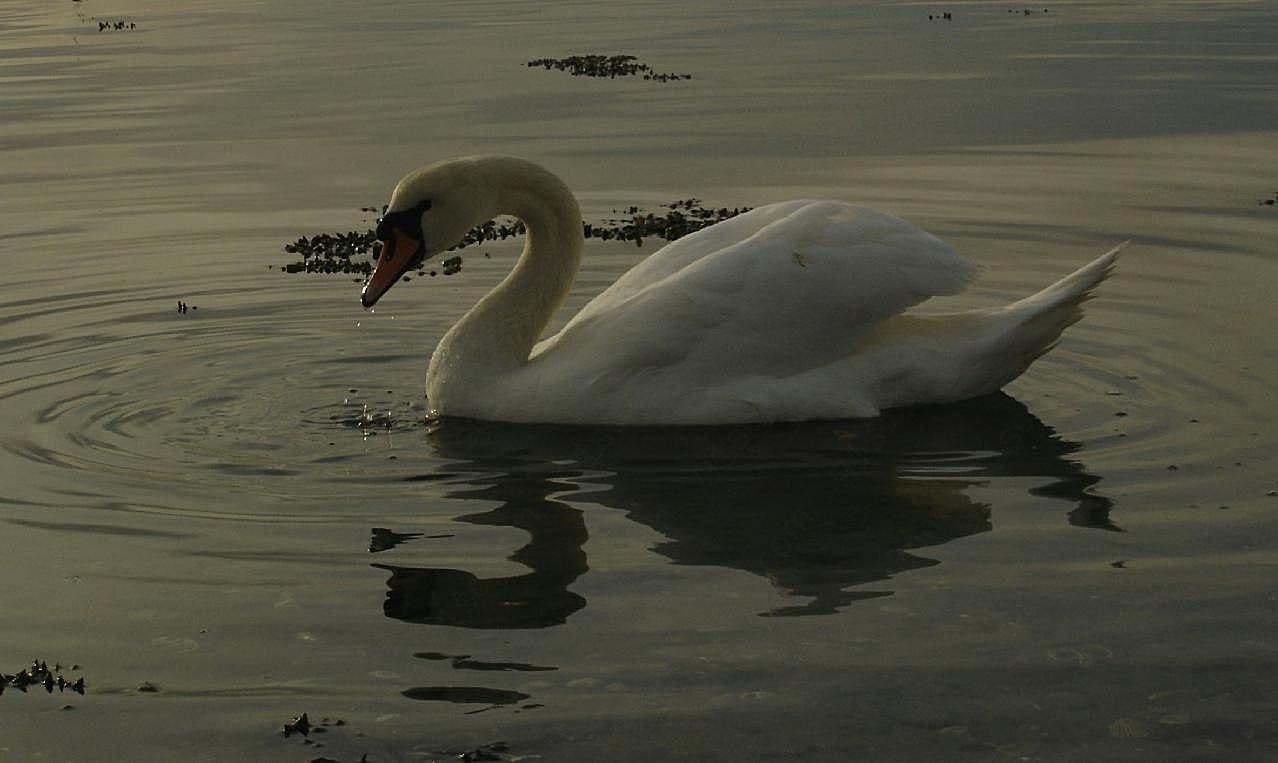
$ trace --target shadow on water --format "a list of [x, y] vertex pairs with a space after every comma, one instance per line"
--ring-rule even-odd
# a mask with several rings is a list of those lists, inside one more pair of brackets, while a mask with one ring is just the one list
[[[938, 564], [916, 550], [992, 529], [990, 506], [968, 497], [967, 489], [1000, 477], [1041, 478], [1045, 483], [1028, 492], [1072, 503], [1063, 516], [1072, 525], [1118, 531], [1109, 516], [1112, 502], [1090, 491], [1099, 480], [1067, 457], [1079, 446], [1061, 439], [1014, 398], [1001, 394], [960, 404], [896, 411], [872, 420], [765, 426], [647, 430], [504, 425], [452, 420], [438, 422], [426, 433], [431, 447], [453, 476], [475, 475], [448, 497], [496, 502], [497, 508], [456, 518], [458, 522], [519, 528], [532, 539], [509, 558], [530, 570], [517, 576], [484, 578], [459, 569], [374, 565], [390, 573], [384, 614], [403, 621], [475, 628], [541, 628], [561, 624], [587, 602], [569, 588], [589, 567], [583, 547], [588, 536], [583, 510], [557, 499], [589, 485], [603, 488], [589, 493], [589, 501], [617, 509], [666, 538], [651, 549], [680, 565], [714, 565], [757, 573], [802, 602], [760, 614], [767, 616], [830, 614], [858, 600], [890, 595], [892, 591], [869, 587], [899, 573]], [[386, 550], [417, 536], [378, 529], [371, 550]], [[407, 479], [435, 481], [440, 475], [426, 474]]]

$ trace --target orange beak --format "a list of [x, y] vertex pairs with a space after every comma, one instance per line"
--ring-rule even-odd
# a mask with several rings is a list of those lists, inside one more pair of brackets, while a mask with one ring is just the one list
[[385, 292], [409, 270], [421, 263], [422, 242], [395, 230], [388, 241], [383, 241], [381, 255], [363, 288], [361, 295], [362, 305], [366, 308], [372, 307]]

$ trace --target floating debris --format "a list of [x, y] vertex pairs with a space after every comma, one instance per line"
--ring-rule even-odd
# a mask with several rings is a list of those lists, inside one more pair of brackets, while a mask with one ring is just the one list
[[[598, 223], [583, 223], [583, 236], [608, 241], [631, 241], [642, 247], [643, 239], [652, 237], [672, 241], [708, 226], [749, 211], [751, 207], [717, 208], [705, 207], [699, 199], [691, 198], [668, 203], [655, 213], [636, 206], [612, 210], [613, 217]], [[309, 237], [304, 236], [284, 246], [285, 252], [300, 256], [300, 260], [284, 264], [280, 271], [288, 273], [359, 274], [368, 277], [380, 252], [381, 243], [371, 229], [363, 232], [322, 233]], [[491, 220], [472, 229], [450, 252], [490, 241], [498, 241], [523, 235], [526, 229], [520, 220]], [[443, 275], [453, 275], [461, 270], [461, 256], [452, 256], [440, 262]], [[437, 276], [436, 270], [418, 270], [417, 275]], [[367, 207], [360, 211], [378, 211]], [[360, 259], [365, 255], [371, 259]]]
[[108, 31], [114, 31], [135, 30], [137, 26], [135, 22], [122, 20], [110, 21], [105, 21], [95, 19], [98, 24], [99, 32]]
[[[324, 744], [310, 739], [311, 734], [322, 734], [328, 732], [330, 728], [345, 726], [346, 722], [341, 719], [322, 718], [318, 725], [312, 724], [306, 712], [283, 724], [283, 737], [288, 738], [293, 734], [299, 734], [304, 738], [302, 744], [316, 748], [323, 747]], [[341, 761], [323, 756], [311, 759], [310, 763], [343, 763]], [[364, 753], [357, 763], [369, 763], [368, 754]]]
[[571, 56], [563, 59], [545, 58], [537, 59], [527, 62], [528, 68], [542, 67], [548, 71], [552, 69], [568, 72], [572, 76], [581, 76], [614, 79], [618, 77], [637, 76], [641, 75], [644, 80], [666, 82], [692, 79], [692, 74], [658, 73], [648, 65], [638, 61], [636, 56], [587, 54]]
[[311, 731], [311, 727], [307, 713], [304, 712], [299, 716], [294, 717], [283, 725], [283, 734], [286, 739], [296, 732], [304, 737], [308, 737]]
[[1264, 206], [1273, 206], [1278, 205], [1278, 191], [1276, 191], [1272, 197], [1259, 200], [1257, 204]]
[[[3, 695], [6, 688], [13, 688], [25, 693], [32, 686], [42, 687], [50, 694], [56, 689], [61, 693], [70, 690], [82, 696], [85, 692], [85, 682], [83, 676], [72, 681], [63, 675], [61, 664], [55, 664], [51, 669], [44, 660], [34, 660], [31, 664], [13, 675], [0, 673], [0, 695]], [[72, 665], [68, 670], [79, 670], [79, 665]]]
[[509, 752], [510, 746], [504, 742], [498, 741], [458, 754], [457, 758], [464, 763], [477, 763], [481, 761], [505, 761], [504, 753]]

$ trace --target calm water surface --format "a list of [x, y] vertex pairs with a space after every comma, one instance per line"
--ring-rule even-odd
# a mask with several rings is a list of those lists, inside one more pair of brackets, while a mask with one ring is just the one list
[[[1278, 757], [1277, 512], [1275, 213], [1278, 94], [1278, 8], [1267, 2], [1054, 3], [1029, 16], [999, 4], [955, 3], [952, 22], [928, 21], [931, 6], [908, 3], [468, 3], [0, 1], [0, 518], [4, 548], [0, 672], [13, 673], [34, 657], [79, 666], [87, 695], [0, 694], [0, 760], [440, 760], [485, 746], [507, 760], [1266, 760]], [[433, 342], [514, 261], [515, 244], [492, 245], [452, 279], [415, 279], [365, 314], [350, 278], [281, 275], [282, 243], [318, 231], [363, 229], [404, 170], [474, 151], [516, 153], [548, 164], [577, 188], [587, 219], [693, 196], [719, 207], [819, 195], [867, 203], [912, 219], [990, 268], [962, 305], [1005, 303], [1040, 287], [1124, 238], [1134, 243], [1084, 321], [1003, 395], [944, 408], [895, 412], [873, 421], [682, 431], [518, 427], [426, 420], [421, 378]], [[692, 81], [592, 80], [523, 66], [528, 59], [624, 52]], [[651, 249], [593, 241], [570, 311]], [[278, 730], [300, 712], [330, 724], [307, 744]]]

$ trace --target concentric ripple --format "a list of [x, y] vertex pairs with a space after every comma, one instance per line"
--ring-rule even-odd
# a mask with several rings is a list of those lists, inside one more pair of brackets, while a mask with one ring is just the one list
[[[203, 309], [178, 314], [166, 295], [119, 290], [81, 291], [41, 303], [6, 307], [18, 332], [7, 343], [6, 377], [0, 387], [7, 467], [23, 472], [9, 498], [39, 504], [73, 493], [144, 503], [164, 511], [216, 515], [227, 510], [229, 496], [265, 494], [296, 498], [330, 498], [335, 483], [393, 478], [407, 468], [414, 477], [457, 459], [485, 462], [503, 451], [607, 470], [640, 471], [673, 452], [692, 471], [812, 468], [828, 451], [841, 467], [882, 471], [886, 458], [897, 476], [979, 478], [1009, 472], [1008, 454], [1026, 446], [1016, 439], [1031, 431], [1031, 450], [1064, 436], [1086, 446], [1085, 460], [1135, 472], [1212, 465], [1238, 450], [1231, 439], [1248, 413], [1234, 376], [1229, 387], [1195, 370], [1213, 367], [1210, 349], [1192, 343], [1149, 350], [1140, 344], [1154, 326], [1183, 322], [1194, 308], [1159, 301], [1159, 284], [1138, 285], [1119, 277], [1065, 341], [1008, 390], [1028, 407], [959, 408], [954, 415], [897, 413], [875, 422], [834, 422], [816, 428], [743, 428], [695, 437], [612, 431], [601, 434], [551, 428], [497, 428], [452, 422], [426, 424], [419, 382], [431, 336], [418, 337], [392, 315], [333, 316], [330, 302], [304, 287], [210, 292], [189, 298]], [[1071, 470], [1040, 462], [1019, 473], [1058, 477]], [[420, 322], [439, 332], [447, 324], [445, 305]], [[462, 293], [450, 309], [459, 314], [472, 294]], [[1052, 449], [1056, 459], [1078, 448]]]

